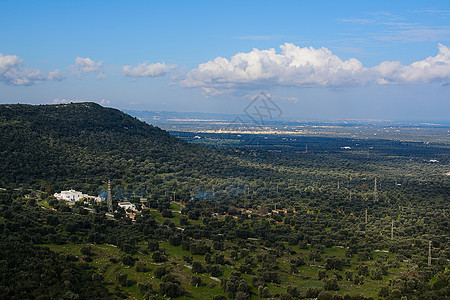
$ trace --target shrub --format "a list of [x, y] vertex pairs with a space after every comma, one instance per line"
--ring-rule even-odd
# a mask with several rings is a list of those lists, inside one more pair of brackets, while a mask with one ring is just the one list
[[127, 280], [128, 274], [124, 273], [116, 273], [116, 279], [119, 284], [124, 287], [127, 286]]
[[134, 258], [130, 255], [124, 255], [122, 258], [122, 263], [125, 265], [130, 266], [134, 266], [136, 259]]
[[93, 254], [92, 251], [91, 245], [84, 245], [86, 246], [82, 246], [80, 249], [81, 254], [89, 256]]
[[195, 273], [205, 273], [205, 269], [202, 264], [196, 261], [192, 263], [192, 272]]
[[137, 262], [136, 267], [136, 271], [139, 272], [145, 272], [147, 271], [147, 267], [145, 263], [141, 262]]
[[170, 282], [161, 282], [159, 288], [159, 293], [165, 297], [174, 298], [182, 296], [184, 293], [184, 291], [179, 284]]
[[324, 289], [327, 290], [331, 290], [335, 291], [339, 290], [339, 288], [336, 277], [334, 276], [332, 276], [332, 277], [324, 279]]
[[168, 274], [168, 270], [164, 267], [159, 267], [155, 269], [154, 274], [156, 278], [161, 279], [164, 275]]
[[326, 270], [319, 270], [318, 273], [318, 280], [322, 280], [326, 278], [327, 277], [326, 272]]

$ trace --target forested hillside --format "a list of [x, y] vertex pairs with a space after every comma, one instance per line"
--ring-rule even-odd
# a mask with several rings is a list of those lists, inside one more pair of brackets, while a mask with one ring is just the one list
[[30, 106], [32, 105], [0, 105], [0, 187], [16, 187], [23, 186], [52, 191], [57, 188], [81, 188], [94, 193], [98, 187], [110, 179], [125, 186], [135, 184], [135, 189], [146, 195], [149, 185], [156, 186], [164, 181], [182, 186], [184, 182], [204, 179], [225, 178], [239, 174], [241, 167], [234, 159], [224, 157], [211, 149], [190, 144], [169, 135], [169, 133], [140, 121], [115, 109], [105, 108], [93, 103], [78, 103], [74, 104]]
[[[248, 146], [219, 148], [190, 144], [114, 109], [104, 108], [92, 102], [48, 106], [0, 105], [0, 299], [70, 299], [125, 298], [163, 299], [180, 297], [204, 299], [367, 299], [380, 297], [386, 299], [449, 299], [449, 185], [447, 145], [426, 145], [432, 155], [439, 155], [440, 163], [430, 163], [423, 145], [396, 145], [392, 142], [330, 139], [317, 139], [308, 153], [298, 143], [289, 148], [272, 138], [261, 137], [258, 147]], [[104, 189], [109, 178], [112, 182], [114, 214], [107, 214], [106, 202], [82, 201], [69, 203], [52, 197], [54, 191], [71, 188], [95, 195]], [[118, 201], [131, 201], [138, 209], [126, 211], [118, 206]], [[354, 146], [363, 143], [374, 146], [370, 155]], [[351, 142], [354, 152], [340, 148]]]

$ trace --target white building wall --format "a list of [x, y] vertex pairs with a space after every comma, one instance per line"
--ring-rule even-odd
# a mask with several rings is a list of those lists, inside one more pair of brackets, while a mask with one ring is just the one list
[[62, 200], [67, 201], [76, 202], [83, 198], [83, 196], [82, 192], [79, 192], [74, 190], [71, 190], [67, 191], [61, 191], [61, 193], [55, 193], [54, 195], [58, 200]]

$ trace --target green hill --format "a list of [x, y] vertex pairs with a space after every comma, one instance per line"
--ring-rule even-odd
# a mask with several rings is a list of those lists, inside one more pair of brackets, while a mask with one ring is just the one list
[[94, 103], [76, 103], [57, 105], [0, 105], [0, 187], [12, 187], [25, 186], [40, 189], [47, 187], [61, 188], [66, 187], [81, 188], [93, 190], [109, 179], [121, 182], [126, 185], [135, 182], [140, 182], [144, 191], [149, 185], [156, 186], [164, 182], [170, 182], [183, 189], [183, 182], [195, 180], [209, 180], [213, 177], [225, 178], [239, 171], [234, 160], [227, 158], [211, 149], [190, 144], [171, 136], [168, 132], [140, 121], [116, 109], [106, 108]]
[[[288, 299], [400, 299], [401, 295], [413, 299], [449, 299], [448, 248], [448, 178], [442, 176], [446, 166], [400, 157], [386, 157], [382, 140], [377, 147], [381, 150], [368, 157], [367, 153], [330, 151], [300, 153], [295, 150], [273, 151], [270, 139], [264, 147], [216, 148], [189, 144], [117, 110], [90, 103], [38, 106], [20, 105], [0, 105], [0, 188], [0, 213], [0, 299], [93, 299], [102, 298], [165, 299], [170, 298], [217, 299], [250, 299], [265, 298]], [[106, 213], [106, 204], [77, 202], [72, 206], [49, 195], [54, 190], [70, 188], [93, 194], [109, 179], [113, 180], [115, 213], [113, 219]], [[130, 195], [148, 196], [147, 207], [132, 216], [117, 208], [117, 198], [125, 196], [139, 206], [140, 199]], [[339, 141], [329, 140], [326, 147], [340, 149]], [[379, 183], [376, 194], [371, 188], [376, 175]], [[172, 202], [172, 192], [176, 193], [178, 202]], [[430, 244], [432, 253], [428, 262]]]

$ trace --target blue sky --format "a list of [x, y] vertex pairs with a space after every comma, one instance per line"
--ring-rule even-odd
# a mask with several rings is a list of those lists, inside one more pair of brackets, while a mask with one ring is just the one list
[[241, 113], [253, 96], [263, 91], [271, 95], [287, 117], [302, 119], [345, 119], [450, 120], [450, 1], [257, 1], [86, 1], [2, 1], [0, 6], [0, 103], [28, 103], [39, 104], [84, 101], [93, 101], [121, 109], [133, 109]]

